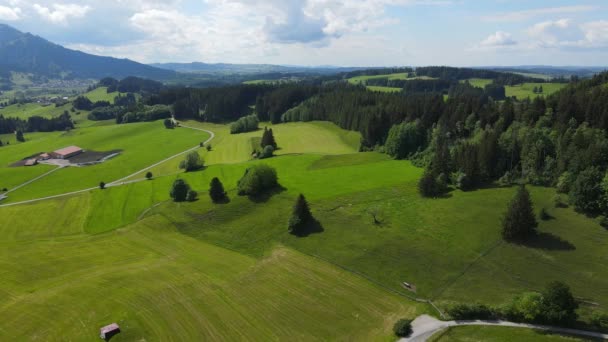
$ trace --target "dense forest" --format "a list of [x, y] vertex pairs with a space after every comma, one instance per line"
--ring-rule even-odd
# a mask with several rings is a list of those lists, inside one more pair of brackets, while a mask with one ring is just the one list
[[74, 125], [68, 112], [66, 112], [59, 116], [54, 118], [47, 118], [36, 116], [31, 117], [26, 120], [20, 119], [19, 118], [5, 117], [0, 114], [0, 134], [6, 134], [13, 133], [17, 131], [24, 132], [46, 132], [59, 131], [74, 128]]

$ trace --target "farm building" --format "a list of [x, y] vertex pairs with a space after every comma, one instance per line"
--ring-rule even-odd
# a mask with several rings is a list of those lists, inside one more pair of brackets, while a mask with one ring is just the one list
[[24, 166], [33, 166], [37, 164], [38, 162], [38, 160], [34, 158], [30, 159], [29, 159], [25, 161]]
[[47, 153], [42, 153], [38, 158], [38, 160], [47, 160], [51, 158], [51, 156]]
[[101, 339], [108, 340], [113, 336], [119, 333], [120, 333], [120, 328], [117, 323], [113, 323], [108, 325], [101, 328], [100, 329], [100, 337]]
[[70, 146], [65, 148], [57, 150], [51, 153], [51, 154], [54, 158], [61, 159], [66, 159], [79, 154], [83, 152], [83, 149], [77, 146]]

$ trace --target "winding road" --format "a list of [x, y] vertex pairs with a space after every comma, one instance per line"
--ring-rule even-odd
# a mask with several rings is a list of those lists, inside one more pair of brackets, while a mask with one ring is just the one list
[[608, 340], [608, 334], [604, 334], [596, 332], [581, 330], [531, 324], [516, 323], [505, 321], [485, 321], [481, 320], [453, 321], [441, 321], [433, 317], [426, 315], [421, 315], [412, 322], [413, 333], [410, 337], [400, 339], [399, 342], [421, 342], [425, 341], [438, 332], [449, 327], [464, 326], [496, 326], [533, 329], [561, 334], [589, 337], [599, 339]]
[[[127, 179], [131, 178], [141, 173], [149, 170], [172, 159], [200, 148], [200, 143], [194, 147], [171, 156], [138, 171], [132, 174], [109, 183], [105, 186], [109, 187], [120, 186], [145, 180], [145, 178], [127, 181]], [[40, 198], [5, 204], [1, 204], [0, 207], [5, 207], [36, 202], [50, 199], [72, 195], [98, 189], [98, 187], [93, 187], [89, 188]], [[179, 126], [181, 127], [201, 131], [210, 134], [209, 138], [202, 143], [205, 145], [213, 139], [215, 138], [215, 133], [211, 131], [200, 128], [182, 125]], [[27, 185], [52, 173], [62, 168], [60, 167], [18, 186], [11, 190], [12, 191]]]

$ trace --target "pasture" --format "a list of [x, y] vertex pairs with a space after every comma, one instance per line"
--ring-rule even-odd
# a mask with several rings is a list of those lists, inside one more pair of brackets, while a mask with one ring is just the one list
[[437, 333], [429, 339], [429, 342], [453, 342], [476, 341], [491, 341], [500, 342], [523, 341], [548, 342], [572, 342], [593, 341], [589, 339], [561, 335], [530, 329], [503, 327], [479, 326], [463, 326], [461, 327], [453, 327]]
[[91, 101], [94, 102], [101, 101], [105, 101], [109, 102], [113, 105], [115, 97], [119, 95], [119, 92], [115, 91], [115, 92], [108, 93], [107, 91], [108, 87], [98, 87], [86, 93], [82, 95], [86, 97]]
[[[48, 232], [53, 238], [31, 238], [18, 242], [6, 239], [6, 226], [2, 225], [0, 261], [3, 266], [3, 276], [0, 280], [0, 318], [4, 323], [0, 333], [1, 340], [30, 340], [43, 337], [48, 340], [90, 341], [98, 338], [99, 327], [112, 322], [120, 323], [122, 332], [111, 341], [154, 340], [272, 340], [291, 338], [306, 339], [389, 339], [391, 324], [398, 317], [412, 317], [425, 310], [421, 306], [385, 291], [357, 276], [326, 263], [278, 244], [266, 256], [254, 258], [197, 240], [180, 233], [172, 223], [161, 216], [152, 216], [119, 231], [97, 235], [81, 234], [77, 231]], [[28, 228], [37, 229], [37, 221]]]
[[485, 86], [493, 82], [493, 80], [489, 79], [476, 78], [472, 78], [467, 80], [472, 86], [482, 88], [482, 89], [486, 87]]
[[[520, 100], [528, 98], [533, 98], [539, 96], [548, 96], [558, 91], [568, 84], [562, 83], [522, 83], [524, 84], [513, 86], [505, 86], [506, 96], [511, 97], [515, 97]], [[543, 94], [535, 94], [533, 91], [534, 87], [540, 87], [541, 85], [543, 88]]]
[[27, 142], [19, 144], [11, 144], [0, 149], [0, 159], [3, 163], [0, 167], [0, 172], [3, 176], [3, 187], [11, 188], [24, 182], [33, 174], [41, 174], [49, 169], [42, 165], [33, 166], [30, 171], [24, 167], [15, 168], [8, 166], [21, 159], [38, 153], [51, 151], [71, 145], [77, 145], [86, 150], [103, 151], [122, 150], [120, 155], [101, 164], [84, 167], [71, 167], [60, 170], [28, 186], [11, 193], [9, 201], [26, 200], [94, 187], [102, 181], [107, 183], [129, 175], [156, 162], [192, 147], [208, 138], [208, 133], [187, 129], [166, 130], [161, 122], [149, 122], [118, 125], [80, 128], [65, 132], [40, 133], [26, 134]]
[[[0, 207], [0, 263], [6, 265], [0, 289], [0, 316], [9, 328], [0, 333], [18, 339], [41, 335], [39, 322], [44, 321], [45, 331], [69, 333], [75, 340], [89, 339], [99, 326], [116, 320], [130, 329], [116, 339], [277, 339], [296, 336], [303, 339], [390, 339], [390, 328], [396, 319], [432, 311], [391, 293], [430, 299], [443, 308], [455, 302], [478, 302], [498, 306], [523, 291], [541, 290], [549, 280], [562, 280], [571, 286], [575, 296], [595, 305], [583, 304], [580, 312], [585, 320], [592, 310], [607, 312], [608, 286], [608, 232], [593, 220], [566, 208], [553, 208], [554, 189], [530, 186], [536, 211], [545, 208], [553, 219], [539, 222], [540, 237], [526, 245], [504, 243], [500, 236], [500, 220], [516, 188], [492, 187], [469, 192], [453, 191], [445, 198], [427, 199], [419, 196], [416, 185], [424, 170], [375, 152], [357, 154], [359, 134], [342, 130], [329, 123], [299, 123], [271, 125], [280, 148], [274, 158], [250, 161], [251, 140], [261, 137], [262, 131], [230, 135], [227, 126], [188, 122], [184, 123], [216, 132], [211, 151], [200, 150], [208, 165], [204, 170], [187, 173], [178, 170], [179, 157], [153, 168], [154, 179], [101, 190], [96, 189], [74, 196], [10, 207]], [[134, 164], [152, 164], [162, 153], [185, 149], [207, 138], [204, 133], [182, 128], [167, 130], [158, 122], [74, 130], [81, 135], [67, 140], [86, 148], [88, 143], [101, 151], [129, 143], [134, 152], [112, 165], [123, 174]], [[235, 189], [238, 180], [252, 163], [265, 163], [276, 168], [282, 189], [258, 200], [237, 196]], [[287, 223], [296, 195], [304, 193], [319, 224], [315, 233], [299, 239], [287, 233]], [[60, 190], [51, 186], [53, 177], [68, 185], [97, 184], [101, 172], [116, 172], [102, 168], [89, 174], [80, 169], [59, 177], [63, 170], [15, 195], [23, 197]], [[175, 204], [169, 200], [169, 188], [176, 178], [185, 179], [200, 195], [199, 201]], [[206, 192], [213, 176], [221, 179], [231, 200], [226, 204], [212, 204]], [[32, 151], [45, 141], [64, 141], [58, 136], [39, 134], [29, 142], [9, 147]], [[417, 286], [415, 294], [400, 286], [404, 280]], [[26, 222], [22, 219], [34, 211], [41, 216]], [[99, 301], [89, 295], [102, 288]], [[53, 301], [54, 306], [37, 305]]]

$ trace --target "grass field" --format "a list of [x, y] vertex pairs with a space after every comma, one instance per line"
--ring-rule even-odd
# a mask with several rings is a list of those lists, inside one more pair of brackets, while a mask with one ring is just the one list
[[[418, 77], [416, 76], [411, 76], [415, 73], [393, 73], [395, 74], [373, 75], [366, 75], [353, 77], [347, 80], [350, 84], [364, 84], [367, 80], [376, 79], [382, 79], [387, 78], [390, 80], [399, 80], [430, 79], [434, 79], [434, 78], [423, 76]], [[372, 86], [367, 86], [367, 90], [368, 89], [372, 91], [387, 92], [399, 92], [403, 89], [394, 87]]]
[[[525, 84], [514, 86], [505, 86], [506, 96], [511, 97], [515, 96], [516, 98], [521, 100], [527, 98], [533, 98], [537, 96], [548, 96], [558, 91], [567, 85], [563, 83], [523, 83]], [[543, 86], [543, 94], [534, 94], [533, 88]]]
[[[99, 327], [112, 322], [119, 322], [122, 332], [111, 341], [154, 340], [222, 340], [337, 339], [350, 340], [389, 339], [391, 325], [397, 317], [413, 317], [423, 309], [418, 305], [380, 289], [361, 278], [285, 247], [277, 245], [264, 257], [254, 258], [211, 245], [179, 233], [171, 222], [160, 216], [153, 216], [119, 231], [93, 236], [77, 233], [66, 236], [54, 236], [50, 239], [28, 239], [19, 243], [6, 238], [6, 226], [2, 226], [0, 262], [3, 266], [0, 290], [0, 319], [4, 322], [0, 334], [1, 340], [56, 340], [89, 341], [97, 339]], [[36, 222], [28, 229], [36, 229]]]
[[107, 91], [107, 87], [98, 87], [93, 90], [84, 94], [83, 95], [93, 102], [102, 101], [107, 101], [113, 104], [114, 102], [115, 97], [119, 95], [119, 92], [114, 92], [108, 93]]
[[476, 326], [463, 326], [461, 327], [449, 328], [436, 334], [429, 339], [429, 342], [460, 342], [489, 341], [500, 342], [523, 341], [548, 342], [565, 342], [594, 341], [589, 339], [559, 335], [541, 331], [529, 329], [504, 327]]
[[489, 79], [474, 78], [466, 80], [472, 85], [472, 86], [482, 88], [482, 89], [486, 87], [485, 86], [493, 82], [493, 80]]
[[19, 144], [11, 144], [0, 149], [0, 159], [3, 163], [0, 167], [3, 187], [11, 188], [24, 182], [33, 174], [42, 174], [49, 168], [41, 165], [31, 167], [32, 171], [24, 167], [14, 168], [8, 166], [21, 159], [37, 153], [52, 151], [66, 146], [77, 145], [86, 150], [103, 151], [122, 150], [120, 155], [99, 165], [84, 167], [72, 167], [60, 170], [38, 181], [34, 185], [25, 187], [10, 194], [9, 201], [27, 200], [96, 186], [100, 181], [109, 182], [128, 175], [156, 162], [192, 147], [208, 138], [208, 133], [187, 129], [166, 130], [161, 122], [151, 122], [120, 125], [80, 128], [67, 132], [39, 133], [26, 134], [27, 142]]
[[[545, 208], [554, 219], [540, 222], [541, 236], [526, 246], [503, 243], [500, 237], [500, 219], [516, 189], [495, 187], [468, 192], [454, 191], [442, 199], [421, 199], [416, 187], [423, 170], [377, 153], [357, 153], [359, 135], [323, 122], [272, 125], [279, 147], [278, 156], [261, 161], [250, 161], [251, 142], [263, 132], [229, 135], [227, 126], [190, 122], [186, 124], [216, 131], [212, 152], [202, 152], [209, 166], [203, 170], [184, 174], [177, 169], [178, 158], [153, 169], [155, 179], [102, 190], [94, 190], [75, 196], [0, 209], [0, 264], [4, 265], [0, 282], [0, 317], [8, 328], [0, 331], [13, 339], [31, 339], [42, 334], [41, 321], [46, 333], [67, 333], [76, 340], [90, 339], [100, 326], [115, 320], [128, 328], [120, 339], [164, 340], [170, 339], [286, 339], [390, 339], [390, 327], [397, 317], [432, 311], [385, 290], [434, 300], [441, 308], [454, 302], [504, 303], [517, 293], [542, 289], [550, 279], [569, 283], [576, 297], [598, 305], [582, 305], [583, 319], [593, 310], [608, 311], [608, 232], [596, 222], [569, 209], [557, 209], [552, 206], [553, 188], [530, 187], [536, 209]], [[81, 129], [82, 137], [69, 140], [101, 149], [130, 141], [137, 152], [132, 161], [139, 163], [145, 158], [163, 159], [156, 152], [167, 152], [181, 142], [189, 146], [206, 138], [203, 133], [185, 129], [165, 130], [159, 122]], [[257, 162], [275, 166], [283, 190], [256, 200], [236, 195], [235, 186], [247, 167]], [[288, 234], [286, 226], [294, 200], [299, 193], [304, 193], [319, 224], [317, 232], [301, 239]], [[177, 204], [169, 201], [169, 187], [176, 178], [183, 178], [201, 195], [197, 202]], [[212, 205], [206, 193], [211, 178], [219, 177], [230, 194], [229, 204]], [[98, 172], [79, 174], [83, 169], [58, 178], [64, 184], [100, 178]], [[30, 142], [10, 147], [34, 150], [47, 139], [54, 143], [61, 138], [39, 133]], [[40, 192], [59, 191], [45, 180], [30, 190]], [[401, 287], [404, 280], [417, 286], [416, 295]], [[113, 166], [124, 172], [126, 157]], [[381, 223], [375, 224], [370, 213], [376, 213]], [[36, 218], [22, 219], [35, 212]]]

